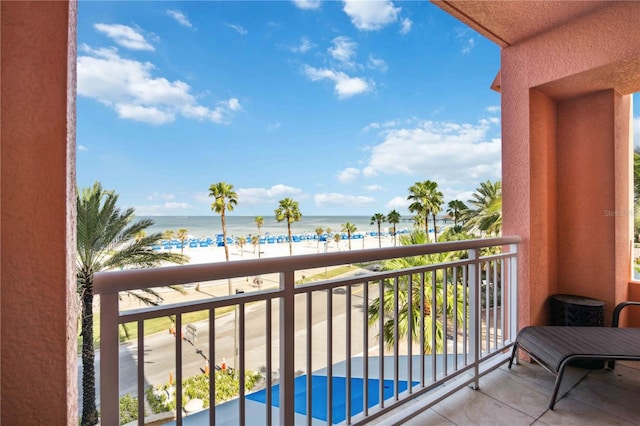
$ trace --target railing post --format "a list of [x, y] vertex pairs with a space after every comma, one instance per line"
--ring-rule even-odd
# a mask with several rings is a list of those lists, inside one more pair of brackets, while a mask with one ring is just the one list
[[514, 244], [511, 244], [509, 250], [512, 255], [509, 261], [509, 324], [509, 340], [514, 341], [517, 335], [518, 329], [518, 250], [518, 245]]
[[280, 273], [280, 288], [283, 292], [283, 296], [280, 304], [280, 319], [279, 323], [280, 345], [280, 395], [279, 422], [281, 426], [288, 426], [294, 424], [295, 405], [294, 406], [295, 394], [294, 385], [295, 365], [294, 361], [295, 351], [295, 314], [294, 310], [295, 298], [294, 288], [295, 284], [294, 271], [288, 271]]
[[468, 274], [469, 298], [469, 325], [470, 331], [469, 336], [471, 356], [471, 360], [474, 364], [474, 380], [473, 389], [479, 389], [479, 370], [480, 348], [482, 340], [480, 333], [480, 319], [481, 315], [480, 304], [480, 284], [479, 249], [469, 249], [468, 254], [469, 260], [474, 261], [470, 265]]
[[115, 425], [119, 424], [119, 332], [118, 334], [119, 299], [117, 293], [105, 293], [100, 296], [100, 314], [101, 318], [100, 325], [100, 402], [101, 424], [106, 425]]

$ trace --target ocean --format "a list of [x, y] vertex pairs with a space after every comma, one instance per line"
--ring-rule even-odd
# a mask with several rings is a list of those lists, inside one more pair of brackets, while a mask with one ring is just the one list
[[[148, 233], [161, 233], [167, 230], [171, 230], [175, 232], [179, 229], [183, 228], [187, 229], [188, 234], [196, 238], [203, 238], [214, 237], [218, 234], [222, 234], [221, 220], [220, 215], [213, 214], [208, 216], [140, 216], [136, 219], [148, 218], [153, 220], [154, 224], [148, 228]], [[292, 224], [292, 234], [315, 234], [316, 228], [320, 227], [324, 229], [330, 228], [333, 232], [341, 231], [343, 223], [350, 222], [356, 226], [358, 232], [365, 233], [377, 231], [377, 224], [371, 225], [371, 216], [303, 216], [301, 220]], [[240, 236], [255, 235], [258, 231], [255, 222], [255, 216], [240, 216], [226, 215], [227, 236]], [[260, 231], [261, 235], [287, 235], [286, 221], [278, 223], [274, 216], [263, 216], [264, 222]], [[402, 218], [397, 230], [408, 229], [413, 229], [413, 218]], [[381, 232], [388, 231], [389, 223], [381, 223]], [[441, 225], [445, 222], [438, 218], [437, 223]]]

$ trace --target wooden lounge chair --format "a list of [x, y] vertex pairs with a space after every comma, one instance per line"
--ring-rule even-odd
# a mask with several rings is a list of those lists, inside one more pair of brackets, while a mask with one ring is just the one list
[[640, 328], [618, 328], [620, 311], [624, 308], [631, 305], [640, 306], [640, 302], [622, 302], [614, 308], [612, 327], [541, 326], [529, 326], [524, 328], [518, 333], [509, 362], [510, 369], [518, 350], [522, 350], [536, 362], [556, 376], [553, 392], [548, 408], [553, 410], [565, 368], [571, 362], [577, 360], [602, 360], [608, 362], [608, 368], [613, 369], [617, 360], [629, 360], [640, 361]]

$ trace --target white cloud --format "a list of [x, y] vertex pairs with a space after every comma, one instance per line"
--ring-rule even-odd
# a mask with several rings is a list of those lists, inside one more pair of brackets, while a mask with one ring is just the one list
[[336, 175], [337, 180], [343, 183], [347, 183], [351, 182], [357, 178], [359, 176], [360, 172], [358, 169], [354, 168], [346, 168], [340, 172]]
[[270, 131], [274, 131], [280, 128], [281, 127], [281, 123], [279, 122], [274, 122], [276, 123], [272, 123], [267, 126], [267, 130]]
[[497, 105], [493, 105], [495, 106], [490, 106], [486, 108], [486, 111], [490, 113], [497, 113], [501, 111], [501, 106]]
[[175, 199], [175, 195], [173, 194], [159, 193], [156, 192], [147, 196], [147, 200], [151, 201], [154, 200], [158, 199], [165, 200], [173, 200]]
[[155, 50], [153, 46], [145, 40], [144, 36], [132, 28], [124, 25], [116, 24], [108, 24], [98, 23], [93, 25], [95, 29], [113, 40], [117, 44], [123, 47], [134, 50], [144, 50], [153, 51]]
[[463, 28], [457, 27], [459, 28], [454, 28], [455, 33], [455, 37], [460, 40], [461, 46], [461, 52], [464, 54], [468, 54], [473, 49], [475, 45], [475, 41], [474, 37], [468, 35], [472, 34], [470, 28]]
[[380, 72], [385, 72], [389, 69], [386, 63], [383, 59], [377, 58], [372, 54], [369, 54], [367, 65], [370, 69], [376, 69], [382, 71]]
[[346, 73], [329, 69], [323, 69], [315, 68], [307, 65], [303, 67], [303, 71], [308, 78], [312, 81], [318, 81], [327, 79], [335, 83], [335, 91], [339, 99], [348, 98], [358, 94], [365, 93], [372, 90], [374, 83], [359, 77], [349, 77]]
[[307, 10], [316, 10], [320, 8], [321, 4], [321, 0], [293, 0], [294, 5], [300, 9]]
[[364, 189], [371, 192], [375, 192], [384, 191], [384, 189], [382, 186], [375, 184], [371, 185], [368, 185], [364, 187]]
[[182, 12], [174, 10], [166, 10], [167, 15], [171, 16], [173, 18], [180, 24], [186, 27], [192, 27], [191, 23], [188, 19]]
[[77, 150], [81, 152], [86, 152], [90, 150], [85, 146], [83, 145], [77, 145]]
[[337, 193], [320, 193], [315, 195], [314, 200], [317, 206], [339, 206], [347, 208], [352, 208], [371, 205], [375, 203], [375, 198], [364, 196], [355, 196]]
[[382, 143], [372, 147], [370, 159], [362, 174], [367, 177], [379, 174], [396, 174], [414, 176], [424, 176], [426, 172], [430, 179], [436, 181], [442, 186], [462, 187], [467, 186], [469, 181], [478, 182], [488, 179], [495, 180], [501, 177], [501, 142], [499, 138], [488, 138], [488, 132], [495, 129], [493, 124], [485, 119], [474, 125], [445, 122], [424, 121], [412, 127], [388, 129], [381, 134], [384, 139]]
[[343, 36], [338, 36], [332, 40], [333, 47], [328, 48], [329, 54], [335, 59], [343, 66], [349, 68], [355, 68], [355, 63], [351, 60], [355, 55], [358, 44], [350, 39], [349, 37]]
[[86, 45], [82, 45], [79, 50], [84, 53], [79, 55], [77, 67], [78, 81], [77, 87], [79, 95], [93, 98], [115, 110], [121, 118], [157, 125], [174, 121], [177, 114], [184, 117], [221, 123], [227, 122], [231, 114], [242, 109], [237, 98], [221, 101], [213, 109], [199, 104], [195, 96], [190, 93], [191, 89], [188, 84], [179, 80], [170, 81], [163, 77], [156, 77], [151, 74], [157, 70], [151, 62], [142, 62], [121, 57], [115, 49], [92, 49]]
[[392, 2], [388, 0], [372, 1], [348, 0], [344, 0], [344, 6], [343, 10], [350, 18], [354, 26], [360, 30], [367, 31], [371, 31], [378, 30], [389, 24], [397, 21], [401, 8], [394, 6]]
[[296, 195], [302, 193], [301, 189], [281, 184], [277, 184], [269, 188], [241, 188], [237, 190], [238, 197], [241, 199], [243, 204], [273, 203], [285, 197]]
[[136, 215], [141, 216], [147, 216], [170, 215], [180, 213], [192, 206], [188, 203], [184, 202], [165, 202], [167, 203], [154, 205], [136, 206], [134, 208]]
[[462, 51], [463, 54], [467, 54], [472, 50], [475, 45], [475, 40], [472, 38], [468, 38], [470, 39], [466, 39], [465, 43], [463, 44]]
[[303, 36], [300, 41], [300, 44], [296, 46], [293, 46], [289, 48], [292, 52], [297, 53], [305, 53], [315, 47], [317, 46], [309, 40], [309, 38]]
[[404, 35], [410, 32], [412, 27], [412, 22], [410, 19], [406, 18], [405, 18], [401, 20], [401, 28], [399, 31], [400, 34]]
[[236, 24], [232, 24], [226, 23], [225, 25], [233, 29], [237, 32], [242, 35], [246, 35], [248, 32], [245, 28], [240, 25]]
[[394, 209], [398, 210], [402, 210], [406, 209], [409, 205], [410, 204], [409, 200], [405, 197], [396, 196], [386, 203], [385, 206], [388, 210], [392, 210]]
[[120, 118], [133, 120], [134, 121], [138, 121], [150, 124], [158, 125], [174, 121], [175, 119], [175, 113], [168, 111], [163, 111], [155, 107], [150, 107], [139, 105], [119, 103], [120, 104], [113, 105]]

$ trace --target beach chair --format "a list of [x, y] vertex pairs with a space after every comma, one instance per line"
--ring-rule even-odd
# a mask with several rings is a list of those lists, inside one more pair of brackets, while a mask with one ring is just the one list
[[508, 365], [510, 370], [518, 350], [522, 350], [537, 363], [556, 376], [554, 388], [549, 404], [549, 409], [553, 410], [565, 368], [574, 360], [600, 360], [608, 362], [608, 369], [614, 369], [616, 360], [623, 360], [640, 361], [640, 328], [618, 328], [619, 318], [621, 310], [628, 306], [640, 306], [640, 302], [622, 302], [614, 309], [612, 327], [542, 326], [529, 326], [524, 328], [518, 333]]

